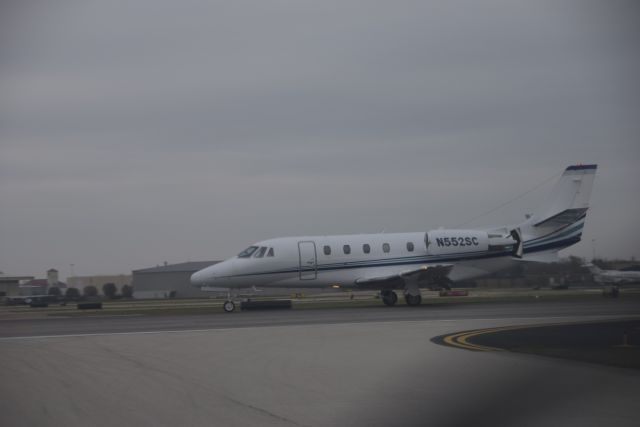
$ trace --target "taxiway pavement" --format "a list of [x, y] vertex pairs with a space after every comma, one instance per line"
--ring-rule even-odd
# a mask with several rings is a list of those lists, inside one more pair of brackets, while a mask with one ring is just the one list
[[410, 307], [400, 304], [394, 307], [373, 307], [260, 311], [225, 313], [221, 312], [201, 315], [104, 315], [97, 311], [92, 315], [30, 319], [0, 320], [0, 338], [60, 335], [68, 335], [154, 332], [270, 326], [381, 322], [428, 320], [501, 319], [567, 319], [578, 316], [620, 316], [640, 314], [640, 298], [625, 300], [606, 299], [583, 301], [549, 301], [482, 303], [439, 304]]
[[465, 304], [442, 306], [253, 312], [199, 316], [90, 317], [60, 319], [5, 321], [0, 322], [0, 425], [131, 426], [219, 425], [230, 426], [434, 425], [439, 426], [487, 425], [495, 426], [631, 426], [640, 425], [640, 412], [636, 403], [640, 390], [640, 371], [506, 352], [475, 352], [435, 345], [430, 338], [455, 331], [510, 325], [612, 318], [630, 318], [639, 314], [637, 302], [604, 300], [572, 303]]

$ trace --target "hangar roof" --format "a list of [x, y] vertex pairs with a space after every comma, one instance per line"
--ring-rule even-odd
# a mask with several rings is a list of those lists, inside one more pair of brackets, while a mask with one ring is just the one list
[[[26, 283], [19, 286], [22, 287], [43, 286], [49, 286], [49, 282], [48, 279], [33, 279]], [[58, 281], [52, 286], [54, 286], [62, 288], [66, 288], [67, 287], [66, 283]]]
[[221, 261], [196, 261], [194, 262], [188, 262], [173, 264], [159, 266], [145, 269], [133, 270], [132, 273], [136, 274], [159, 273], [184, 272], [194, 272], [202, 269], [217, 263]]

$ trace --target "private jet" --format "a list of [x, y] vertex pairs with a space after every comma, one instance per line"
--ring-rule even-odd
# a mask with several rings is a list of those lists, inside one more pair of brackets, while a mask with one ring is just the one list
[[640, 282], [640, 271], [618, 270], [605, 270], [601, 269], [592, 263], [589, 263], [583, 266], [588, 268], [592, 275], [595, 282], [603, 284], [613, 284], [617, 285], [622, 284]]
[[228, 312], [236, 310], [232, 291], [242, 288], [270, 287], [283, 288], [325, 287], [378, 290], [384, 305], [393, 306], [399, 300], [396, 291], [401, 291], [408, 306], [421, 305], [421, 288], [450, 288], [454, 282], [475, 278], [509, 268], [522, 261], [552, 262], [557, 259], [557, 252], [580, 241], [597, 166], [598, 165], [573, 165], [566, 168], [543, 204], [521, 224], [485, 229], [439, 229], [406, 233], [387, 233], [323, 236], [304, 236], [275, 238], [254, 243], [232, 258], [194, 273], [191, 277], [191, 284], [206, 290], [226, 290], [228, 297], [223, 309]]

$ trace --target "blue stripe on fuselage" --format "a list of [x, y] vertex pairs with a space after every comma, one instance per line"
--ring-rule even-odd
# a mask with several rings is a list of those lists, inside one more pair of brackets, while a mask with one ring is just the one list
[[[392, 262], [388, 259], [379, 259], [366, 262], [360, 261], [349, 263], [345, 263], [341, 265], [331, 264], [318, 265], [316, 270], [323, 272], [362, 268], [393, 266], [427, 264], [432, 264], [442, 262], [454, 262], [483, 259], [498, 258], [508, 256], [512, 256], [512, 251], [491, 252], [486, 251], [470, 255], [458, 254], [452, 254], [444, 256], [434, 256], [408, 257], [394, 258]], [[566, 247], [581, 241], [581, 233], [576, 236], [573, 236], [566, 239], [541, 244], [534, 247], [524, 248], [524, 253], [534, 253], [551, 249]], [[235, 275], [225, 277], [233, 278], [292, 273], [307, 272], [315, 271], [316, 269], [310, 268], [301, 269], [297, 266], [291, 268], [274, 271], [270, 271]]]

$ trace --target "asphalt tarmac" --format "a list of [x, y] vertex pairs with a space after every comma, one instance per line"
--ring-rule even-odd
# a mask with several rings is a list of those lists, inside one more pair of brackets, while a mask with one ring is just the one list
[[510, 326], [460, 332], [433, 338], [434, 342], [474, 351], [509, 351], [564, 358], [627, 368], [640, 369], [640, 317], [635, 319], [619, 320], [591, 321], [572, 323], [561, 322], [557, 324], [524, 326]]
[[624, 300], [607, 299], [586, 301], [548, 301], [484, 303], [471, 303], [426, 305], [411, 307], [401, 304], [391, 308], [385, 306], [371, 307], [298, 310], [253, 311], [228, 313], [223, 312], [199, 315], [104, 315], [97, 311], [90, 315], [75, 317], [53, 317], [41, 319], [6, 319], [0, 321], [0, 338], [60, 335], [104, 334], [138, 332], [157, 332], [170, 331], [299, 325], [435, 320], [498, 319], [568, 319], [578, 316], [640, 315], [640, 298]]
[[638, 318], [640, 311], [636, 301], [604, 299], [600, 301], [480, 304], [413, 307], [294, 310], [189, 316], [82, 317], [0, 321], [0, 425], [109, 426], [242, 425], [361, 426], [415, 425], [450, 426], [477, 425], [508, 426], [633, 426], [640, 425], [637, 397], [640, 393], [640, 371], [511, 352], [475, 352], [434, 344], [433, 337], [458, 331], [505, 326]]

